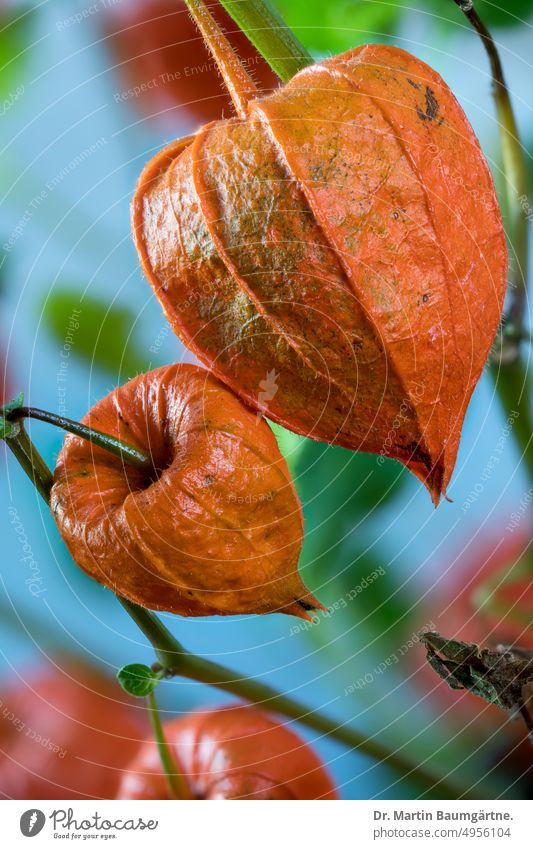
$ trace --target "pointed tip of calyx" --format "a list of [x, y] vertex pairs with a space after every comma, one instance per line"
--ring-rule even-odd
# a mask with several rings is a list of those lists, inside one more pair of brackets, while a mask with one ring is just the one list
[[307, 593], [303, 598], [296, 599], [290, 604], [283, 608], [283, 613], [297, 617], [314, 624], [317, 622], [317, 616], [318, 612], [327, 612], [327, 608], [317, 599], [311, 593]]

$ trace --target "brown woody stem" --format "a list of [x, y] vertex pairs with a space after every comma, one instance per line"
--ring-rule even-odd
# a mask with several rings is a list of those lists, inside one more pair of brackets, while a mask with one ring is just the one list
[[238, 116], [244, 119], [247, 115], [247, 106], [250, 100], [258, 95], [258, 90], [253, 80], [247, 72], [239, 57], [224, 34], [203, 0], [185, 0], [186, 5], [217, 65], [235, 107]]
[[453, 0], [479, 35], [487, 53], [491, 69], [493, 84], [493, 94], [499, 125], [507, 206], [509, 221], [510, 242], [514, 252], [514, 265], [512, 277], [510, 281], [510, 301], [506, 319], [506, 331], [501, 340], [501, 360], [505, 364], [517, 359], [520, 353], [520, 345], [524, 331], [524, 317], [527, 295], [527, 276], [529, 255], [528, 222], [524, 209], [528, 194], [527, 166], [516, 119], [499, 52], [493, 37], [479, 16], [471, 0]]
[[513, 428], [513, 435], [521, 453], [521, 459], [528, 471], [529, 477], [533, 481], [533, 420], [529, 395], [529, 379], [519, 344], [530, 336], [524, 328], [524, 315], [527, 299], [528, 243], [528, 222], [522, 206], [527, 197], [527, 171], [523, 148], [521, 144], [515, 116], [500, 57], [495, 41], [475, 10], [472, 0], [454, 0], [481, 38], [489, 58], [493, 80], [493, 93], [499, 124], [503, 165], [506, 178], [507, 203], [510, 217], [510, 241], [515, 253], [514, 279], [510, 280], [510, 303], [501, 340], [499, 355], [492, 364], [491, 371], [500, 400], [506, 414], [515, 409], [519, 414]]

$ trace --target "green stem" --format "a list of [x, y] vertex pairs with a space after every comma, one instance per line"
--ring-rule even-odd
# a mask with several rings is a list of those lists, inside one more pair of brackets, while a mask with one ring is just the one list
[[314, 63], [313, 57], [299, 41], [269, 0], [220, 0], [221, 4], [226, 10], [240, 29], [248, 38], [282, 81], [287, 81], [299, 71]]
[[33, 444], [26, 431], [23, 422], [21, 421], [17, 423], [14, 435], [5, 439], [7, 445], [14, 455], [44, 500], [49, 503], [51, 489], [53, 482], [53, 476], [49, 468]]
[[188, 653], [154, 613], [122, 597], [118, 597], [123, 607], [139, 628], [148, 638], [155, 652], [162, 669], [171, 669], [179, 665], [182, 657]]
[[512, 622], [519, 623], [529, 629], [533, 624], [533, 618], [530, 607], [526, 604], [524, 612], [515, 604], [510, 611], [508, 602], [499, 598], [498, 593], [507, 583], [521, 581], [523, 587], [527, 586], [521, 595], [522, 597], [529, 587], [531, 572], [531, 558], [527, 555], [513, 563], [506, 562], [494, 573], [487, 577], [481, 585], [477, 585], [471, 594], [471, 599], [473, 608], [492, 617], [497, 617], [502, 621], [508, 617]]
[[161, 762], [165, 775], [168, 787], [170, 799], [189, 800], [193, 798], [189, 789], [185, 778], [178, 768], [168, 744], [165, 736], [160, 717], [154, 692], [152, 691], [147, 697], [150, 719]]
[[[231, 670], [190, 653], [178, 642], [154, 613], [124, 598], [116, 596], [126, 611], [148, 639], [156, 652], [162, 677], [180, 676], [215, 687], [247, 701], [260, 705], [297, 721], [354, 749], [358, 750], [398, 771], [403, 775], [419, 782], [421, 795], [428, 793], [437, 794], [437, 798], [455, 798], [468, 795], [467, 788], [457, 785], [448, 778], [437, 779], [422, 765], [414, 765], [399, 752], [390, 750], [379, 742], [365, 737], [344, 725], [337, 724], [320, 713], [258, 681], [240, 676]], [[32, 444], [20, 423], [20, 431], [26, 435], [20, 442], [20, 435], [6, 439], [7, 443], [16, 442], [15, 448], [10, 446], [44, 499], [48, 503], [53, 479], [50, 471]], [[28, 458], [37, 465], [31, 469], [27, 463]]]
[[31, 608], [25, 607], [23, 614], [19, 615], [10, 598], [8, 602], [0, 600], [0, 629], [7, 629], [15, 634], [18, 640], [23, 634], [28, 637], [40, 651], [45, 650], [47, 654], [60, 655], [74, 664], [78, 663], [82, 664], [87, 662], [87, 658], [78, 645], [65, 648], [64, 631], [56, 627], [40, 616], [36, 616], [31, 612]]
[[149, 454], [118, 439], [109, 435], [91, 428], [85, 425], [50, 412], [30, 407], [18, 407], [6, 414], [5, 418], [11, 422], [19, 421], [25, 418], [31, 418], [51, 424], [84, 439], [118, 457], [128, 464], [149, 472], [153, 472], [153, 463]]
[[166, 657], [173, 663], [169, 666], [163, 663], [162, 678], [179, 676], [214, 687], [265, 709], [281, 714], [342, 743], [351, 749], [360, 751], [419, 783], [421, 795], [431, 792], [437, 798], [448, 798], [455, 799], [461, 796], [468, 796], [468, 789], [448, 778], [438, 779], [422, 765], [415, 765], [398, 751], [391, 751], [378, 741], [366, 738], [347, 726], [336, 723], [322, 714], [254, 679], [240, 676], [233, 670], [195, 655], [183, 648], [152, 612], [138, 607], [133, 616], [136, 623], [151, 643], [159, 659]]

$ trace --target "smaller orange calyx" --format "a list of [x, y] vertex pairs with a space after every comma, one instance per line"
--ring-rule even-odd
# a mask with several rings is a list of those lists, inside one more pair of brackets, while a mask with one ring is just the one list
[[123, 460], [76, 436], [67, 436], [56, 466], [50, 506], [62, 535], [75, 561], [93, 578], [116, 593], [147, 608], [192, 616], [283, 612], [310, 619], [310, 611], [323, 608], [299, 579], [298, 564], [303, 535], [302, 511], [289, 472], [270, 427], [212, 375], [199, 367], [174, 364], [137, 377], [99, 401], [83, 420], [84, 424], [138, 448], [153, 458], [153, 475], [125, 464]]
[[[195, 712], [164, 724], [164, 733], [176, 765], [193, 798], [207, 800], [241, 799], [254, 800], [297, 799], [339, 799], [337, 790], [325, 767], [311, 747], [286, 726], [254, 707], [247, 704]], [[169, 793], [156, 744], [151, 742], [141, 747], [126, 771], [117, 795], [118, 799], [169, 799]]]

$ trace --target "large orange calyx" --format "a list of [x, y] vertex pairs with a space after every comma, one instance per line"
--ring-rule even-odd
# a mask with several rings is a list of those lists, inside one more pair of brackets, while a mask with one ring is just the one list
[[[244, 704], [195, 712], [182, 718], [172, 720], [164, 725], [165, 735], [177, 767], [182, 775], [193, 798], [208, 800], [237, 799], [260, 800], [289, 799], [338, 799], [337, 791], [323, 764], [308, 744], [287, 727], [256, 708]], [[156, 744], [151, 742], [141, 748], [125, 773], [117, 795], [118, 799], [169, 799], [168, 790]]]
[[297, 572], [303, 534], [302, 509], [271, 429], [210, 373], [193, 366], [174, 364], [137, 377], [97, 403], [83, 421], [91, 427], [143, 450], [153, 458], [154, 475], [124, 464], [123, 460], [77, 437], [69, 435], [58, 458], [50, 504], [61, 533], [74, 559], [88, 574], [118, 594], [145, 607], [189, 616], [281, 612], [309, 618], [308, 611], [322, 606], [306, 589]]
[[[209, 124], [193, 137], [176, 142], [159, 153], [143, 172], [133, 202], [133, 229], [143, 268], [174, 330], [191, 350], [243, 399], [289, 429], [311, 438], [398, 459], [426, 484], [436, 503], [447, 487], [456, 461], [463, 419], [501, 319], [506, 282], [507, 254], [500, 213], [490, 173], [472, 128], [448, 87], [436, 72], [410, 54], [391, 46], [367, 45], [307, 68], [270, 96], [250, 100], [242, 117]], [[277, 385], [264, 389], [274, 371]]]

